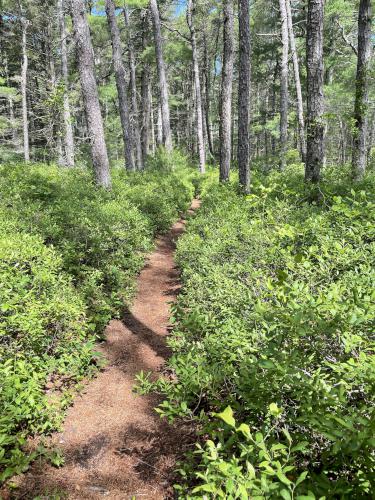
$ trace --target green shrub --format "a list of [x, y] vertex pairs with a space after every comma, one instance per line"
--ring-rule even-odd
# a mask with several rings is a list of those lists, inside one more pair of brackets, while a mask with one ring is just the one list
[[2, 200], [1, 204], [5, 219], [16, 217], [18, 227], [25, 231], [40, 235], [46, 244], [54, 246], [62, 254], [64, 270], [72, 276], [76, 285], [84, 295], [92, 328], [100, 332], [111, 317], [115, 316], [125, 304], [130, 303], [134, 290], [134, 276], [142, 266], [144, 254], [151, 249], [153, 234], [166, 230], [182, 211], [186, 209], [193, 195], [192, 185], [184, 172], [151, 172], [128, 174], [124, 171], [116, 172], [113, 191], [109, 192], [98, 190], [92, 181], [89, 172], [82, 169], [65, 170], [44, 165], [29, 167], [20, 165], [11, 167], [0, 167]]
[[[194, 189], [190, 179], [191, 171], [184, 164], [177, 169], [128, 174], [123, 171], [114, 172], [114, 188], [110, 192], [96, 188], [89, 172], [84, 169], [60, 169], [54, 166], [17, 164], [0, 166], [0, 285], [1, 295], [0, 320], [0, 481], [24, 470], [39, 451], [28, 454], [24, 446], [28, 435], [51, 432], [61, 422], [62, 410], [70, 398], [70, 388], [83, 376], [90, 372], [96, 331], [101, 334], [106, 323], [130, 304], [135, 286], [135, 276], [143, 265], [145, 254], [151, 249], [155, 233], [166, 230], [170, 225], [190, 204]], [[45, 390], [50, 387], [61, 396], [53, 399]]]
[[[300, 166], [290, 166], [283, 174], [273, 173], [266, 177], [254, 176], [252, 194], [246, 197], [237, 196], [235, 185], [209, 187], [204, 195], [202, 208], [188, 224], [188, 230], [178, 243], [177, 260], [182, 270], [183, 292], [175, 309], [176, 329], [169, 343], [175, 352], [169, 363], [179, 383], [158, 382], [157, 387], [168, 396], [159, 411], [170, 418], [184, 416], [200, 418], [212, 441], [201, 445], [193, 462], [184, 469], [187, 480], [185, 497], [204, 498], [204, 494], [220, 498], [300, 498], [338, 498], [367, 498], [374, 489], [375, 373], [373, 328], [374, 324], [374, 175], [355, 187], [343, 180], [346, 172], [326, 171], [326, 181], [315, 187], [305, 186]], [[249, 425], [251, 437], [236, 431], [239, 425], [220, 425], [212, 416], [228, 406], [234, 410], [237, 420]]]
[[45, 246], [39, 237], [23, 234], [8, 234], [3, 232], [0, 236], [0, 286], [1, 292], [0, 325], [0, 469], [0, 481], [27, 466], [29, 458], [20, 450], [28, 433], [45, 432], [53, 428], [58, 421], [56, 410], [47, 400], [43, 389], [48, 377], [68, 375], [73, 380], [86, 372], [92, 357], [90, 344], [86, 330], [85, 308], [82, 300], [72, 285], [70, 278], [62, 270], [62, 260], [54, 250]]

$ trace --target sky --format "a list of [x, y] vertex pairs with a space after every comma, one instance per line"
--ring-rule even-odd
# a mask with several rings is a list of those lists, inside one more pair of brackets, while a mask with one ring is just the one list
[[180, 15], [184, 13], [186, 9], [186, 0], [176, 0], [176, 4], [175, 13], [176, 16]]

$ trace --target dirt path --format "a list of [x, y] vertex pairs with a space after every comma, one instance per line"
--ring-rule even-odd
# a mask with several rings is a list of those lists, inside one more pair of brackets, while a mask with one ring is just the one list
[[[54, 494], [61, 494], [62, 498], [77, 499], [95, 499], [105, 497], [109, 499], [159, 499], [172, 498], [173, 470], [176, 462], [190, 441], [188, 429], [173, 428], [159, 418], [153, 409], [158, 403], [156, 396], [138, 396], [132, 392], [136, 375], [140, 370], [157, 372], [161, 369], [168, 354], [164, 337], [168, 334], [169, 304], [175, 298], [179, 288], [179, 275], [174, 263], [175, 241], [184, 229], [184, 219], [174, 225], [169, 233], [158, 239], [156, 249], [147, 262], [138, 279], [138, 290], [132, 309], [122, 321], [112, 321], [106, 329], [106, 341], [101, 348], [109, 363], [77, 398], [68, 412], [63, 431], [52, 438], [64, 452], [65, 465], [59, 469], [43, 465], [34, 467], [25, 477], [23, 483], [27, 491], [21, 498], [34, 498], [38, 493], [49, 499]], [[197, 208], [199, 202], [195, 199], [191, 208]]]

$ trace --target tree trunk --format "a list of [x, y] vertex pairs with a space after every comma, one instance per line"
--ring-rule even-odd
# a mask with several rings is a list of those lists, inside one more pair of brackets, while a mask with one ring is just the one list
[[285, 0], [286, 4], [288, 30], [289, 36], [290, 48], [292, 53], [292, 57], [297, 100], [297, 110], [298, 126], [300, 149], [300, 153], [302, 162], [305, 162], [306, 156], [306, 148], [305, 129], [304, 118], [303, 105], [302, 92], [301, 88], [299, 67], [298, 56], [295, 40], [293, 26], [293, 22], [291, 10], [290, 0]]
[[371, 0], [360, 0], [358, 20], [358, 40], [356, 86], [354, 112], [354, 125], [353, 142], [352, 165], [353, 178], [358, 181], [364, 177], [366, 167], [367, 146], [366, 148], [368, 123], [368, 82], [369, 64], [371, 56]]
[[157, 145], [160, 146], [163, 144], [163, 133], [162, 114], [162, 110], [160, 102], [159, 102], [158, 106], [157, 125]]
[[151, 112], [151, 89], [150, 70], [149, 66], [145, 62], [142, 72], [141, 86], [142, 104], [142, 117], [141, 140], [142, 153], [143, 165], [144, 165], [148, 154], [150, 149], [150, 134]]
[[131, 38], [130, 30], [129, 25], [129, 17], [127, 7], [124, 7], [123, 11], [124, 15], [125, 24], [127, 31], [128, 51], [129, 57], [130, 79], [131, 98], [132, 116], [132, 122], [134, 134], [135, 149], [136, 153], [137, 164], [137, 168], [141, 170], [144, 168], [143, 161], [140, 130], [139, 123], [139, 115], [137, 95], [136, 76], [136, 71], [134, 50]]
[[79, 72], [87, 125], [91, 146], [91, 153], [97, 184], [108, 189], [111, 185], [111, 182], [108, 157], [104, 134], [104, 130], [94, 69], [94, 56], [90, 33], [85, 10], [85, 4], [84, 0], [71, 0], [71, 13], [74, 30], [74, 36], [77, 54]]
[[203, 126], [202, 100], [199, 67], [198, 54], [195, 29], [194, 20], [195, 0], [188, 0], [187, 7], [187, 23], [189, 27], [191, 38], [193, 68], [195, 93], [196, 115], [197, 139], [198, 143], [199, 163], [199, 169], [201, 173], [205, 173], [205, 150]]
[[[143, 65], [141, 79], [142, 117], [141, 138], [142, 160], [144, 166], [147, 156], [150, 151], [150, 135], [151, 113], [152, 108], [151, 95], [151, 80], [150, 67], [147, 61], [143, 61]], [[143, 21], [142, 49], [145, 50], [147, 43], [147, 34], [149, 26], [147, 13]]]
[[125, 73], [125, 69], [122, 60], [122, 55], [120, 34], [116, 18], [114, 0], [106, 0], [106, 12], [110, 33], [112, 48], [114, 69], [118, 96], [120, 117], [121, 121], [124, 145], [125, 165], [127, 170], [134, 171], [135, 169], [132, 152], [133, 140], [129, 116], [129, 107], [127, 93], [127, 89]]
[[203, 70], [205, 87], [205, 120], [207, 139], [209, 152], [212, 157], [214, 157], [213, 143], [212, 138], [210, 119], [210, 102], [211, 94], [210, 90], [211, 78], [209, 61], [208, 56], [208, 51], [206, 35], [204, 32], [203, 36], [204, 48], [204, 68]]
[[168, 98], [168, 88], [162, 46], [162, 40], [160, 20], [159, 12], [157, 2], [157, 0], [150, 0], [150, 5], [153, 22], [153, 29], [155, 45], [155, 50], [159, 83], [161, 114], [163, 133], [163, 143], [167, 151], [172, 151], [172, 137], [170, 125], [170, 114]]
[[368, 140], [366, 145], [367, 147], [367, 161], [369, 161], [371, 157], [371, 153], [375, 132], [375, 112], [373, 111], [370, 118], [370, 128], [368, 136]]
[[152, 154], [155, 155], [156, 149], [155, 128], [154, 116], [153, 99], [151, 87], [150, 83], [149, 90], [149, 95], [150, 107], [150, 114], [151, 132], [151, 136]]
[[250, 27], [249, 0], [238, 0], [239, 38], [239, 72], [238, 95], [238, 158], [239, 180], [240, 187], [247, 195], [250, 191], [250, 149], [249, 126], [250, 90]]
[[[271, 97], [271, 103], [272, 117], [273, 119], [276, 115], [276, 111], [277, 107], [276, 102], [276, 83], [278, 72], [278, 67], [279, 69], [277, 58], [273, 74], [272, 88]], [[271, 141], [271, 151], [273, 156], [276, 156], [276, 141], [275, 134], [272, 134]]]
[[69, 98], [68, 64], [66, 39], [67, 37], [67, 33], [65, 20], [63, 0], [58, 0], [57, 6], [58, 8], [58, 16], [60, 32], [61, 69], [62, 79], [64, 85], [63, 100], [63, 120], [64, 124], [63, 147], [64, 151], [63, 160], [65, 166], [70, 167], [74, 167], [74, 140]]
[[234, 12], [233, 5], [233, 0], [223, 0], [223, 19], [224, 23], [223, 34], [223, 63], [222, 72], [221, 95], [220, 124], [220, 181], [224, 182], [229, 181], [231, 157], [231, 139], [232, 98], [233, 76], [234, 48], [233, 21]]
[[308, 0], [307, 30], [306, 41], [306, 58], [307, 80], [307, 144], [305, 174], [305, 180], [317, 183], [320, 179], [320, 172], [323, 164], [324, 156], [324, 121], [323, 117], [324, 109], [323, 82], [324, 73], [323, 66], [323, 24], [324, 0]]
[[281, 23], [282, 53], [280, 73], [280, 168], [284, 170], [286, 161], [285, 158], [287, 149], [288, 137], [288, 62], [289, 44], [286, 0], [279, 0], [279, 4]]
[[28, 67], [27, 42], [27, 33], [28, 21], [23, 17], [21, 18], [22, 30], [22, 57], [21, 80], [22, 111], [23, 129], [23, 141], [24, 159], [26, 163], [30, 160], [29, 145], [29, 132], [28, 117], [27, 94], [27, 75]]

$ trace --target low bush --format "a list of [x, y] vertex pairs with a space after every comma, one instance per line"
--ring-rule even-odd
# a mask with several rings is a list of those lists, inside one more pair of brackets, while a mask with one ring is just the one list
[[198, 449], [182, 468], [181, 498], [368, 498], [374, 490], [375, 372], [373, 327], [374, 323], [374, 176], [370, 175], [363, 183], [353, 186], [344, 180], [347, 172], [327, 171], [325, 181], [313, 188], [305, 186], [300, 166], [291, 166], [283, 173], [273, 173], [266, 177], [254, 174], [252, 195], [238, 197], [235, 186], [212, 186], [205, 190], [202, 207], [178, 243], [177, 260], [182, 270], [183, 291], [175, 308], [175, 329], [170, 341], [174, 354], [169, 362], [178, 382], [158, 381], [156, 388], [168, 396], [158, 411], [172, 420], [177, 417], [195, 418], [202, 424], [202, 437]]
[[97, 334], [101, 334], [109, 319], [120, 315], [122, 310], [130, 304], [135, 286], [135, 276], [142, 267], [145, 255], [152, 247], [155, 233], [165, 230], [189, 205], [194, 189], [190, 180], [191, 172], [185, 163], [172, 172], [168, 169], [130, 174], [120, 171], [113, 171], [113, 191], [100, 190], [94, 185], [90, 173], [84, 169], [65, 169], [44, 165], [13, 164], [0, 166], [0, 375], [0, 481], [26, 469], [31, 459], [39, 452], [27, 453], [24, 447], [28, 435], [49, 432], [61, 423], [63, 409], [70, 399], [71, 388], [84, 376], [89, 374], [92, 366], [94, 342]]
[[114, 189], [109, 192], [96, 189], [89, 172], [83, 169], [66, 170], [43, 165], [26, 168], [21, 166], [0, 167], [0, 188], [2, 195], [1, 205], [6, 219], [16, 218], [18, 227], [24, 231], [39, 235], [47, 245], [53, 245], [62, 255], [64, 270], [73, 277], [74, 282], [84, 296], [92, 329], [100, 332], [111, 317], [117, 315], [124, 303], [129, 304], [134, 291], [134, 276], [141, 268], [145, 252], [150, 251], [153, 234], [167, 229], [180, 212], [186, 209], [192, 197], [192, 185], [186, 179], [188, 174], [182, 170], [174, 173], [166, 171], [128, 174], [123, 171], [114, 172]]
[[43, 389], [49, 376], [58, 377], [66, 382], [86, 373], [92, 358], [92, 347], [87, 335], [85, 308], [83, 301], [74, 288], [69, 277], [62, 270], [62, 258], [52, 249], [45, 246], [40, 237], [24, 234], [11, 234], [3, 231], [0, 235], [0, 283], [1, 295], [0, 320], [0, 481], [16, 472], [20, 472], [27, 466], [29, 457], [20, 450], [28, 433], [45, 432], [51, 430], [59, 421], [57, 409], [63, 405], [63, 400], [59, 405], [49, 402]]

